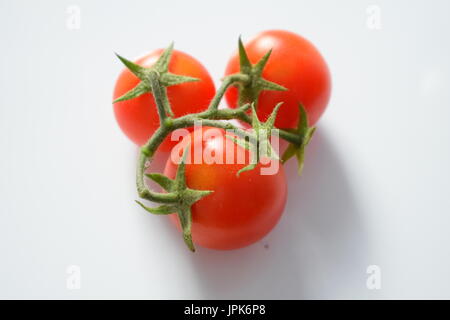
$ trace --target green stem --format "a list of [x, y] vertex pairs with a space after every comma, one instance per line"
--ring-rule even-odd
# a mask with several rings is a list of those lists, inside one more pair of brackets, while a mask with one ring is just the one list
[[144, 199], [159, 203], [174, 203], [178, 201], [178, 196], [173, 193], [155, 193], [148, 189], [145, 185], [144, 177], [144, 173], [146, 169], [146, 163], [152, 159], [148, 157], [143, 153], [141, 153], [138, 164], [137, 175], [136, 183], [139, 196]]
[[157, 193], [153, 192], [146, 187], [144, 177], [144, 173], [148, 166], [151, 162], [153, 158], [154, 153], [158, 147], [169, 133], [170, 131], [165, 126], [161, 126], [153, 135], [149, 140], [146, 145], [141, 148], [141, 152], [139, 157], [136, 175], [136, 185], [138, 193], [141, 198], [160, 203], [175, 203], [178, 199], [177, 195], [172, 193]]
[[226, 76], [223, 80], [221, 85], [217, 91], [208, 108], [208, 110], [217, 110], [220, 102], [224, 94], [228, 88], [230, 86], [237, 82], [241, 82], [245, 83], [249, 81], [250, 77], [246, 75], [240, 74], [231, 74], [233, 75]]

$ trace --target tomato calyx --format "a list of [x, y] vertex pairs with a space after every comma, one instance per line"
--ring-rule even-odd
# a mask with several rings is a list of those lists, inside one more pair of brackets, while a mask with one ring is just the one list
[[281, 102], [276, 105], [271, 114], [267, 119], [266, 122], [261, 122], [258, 117], [253, 102], [251, 106], [252, 112], [252, 135], [248, 135], [248, 140], [241, 138], [227, 135], [226, 137], [230, 139], [242, 147], [250, 151], [250, 164], [238, 171], [237, 176], [246, 171], [253, 170], [260, 161], [261, 156], [276, 160], [280, 160], [278, 154], [273, 148], [270, 139], [273, 133], [274, 125], [278, 111], [283, 103]]
[[[165, 89], [166, 87], [184, 83], [198, 81], [199, 79], [187, 76], [173, 74], [168, 71], [168, 67], [173, 50], [173, 42], [162, 53], [153, 66], [148, 68], [140, 66], [116, 53], [116, 55], [121, 61], [134, 75], [140, 79], [140, 82], [132, 89], [113, 101], [113, 103], [133, 99], [138, 97], [145, 93], [153, 91], [149, 78], [152, 73], [157, 73], [159, 80], [161, 86]], [[171, 109], [165, 111], [173, 116]]]
[[298, 173], [300, 176], [303, 170], [305, 153], [305, 148], [309, 143], [317, 127], [309, 127], [307, 114], [302, 104], [300, 102], [299, 106], [300, 116], [298, 124], [296, 129], [289, 130], [295, 133], [301, 138], [301, 142], [298, 144], [290, 143], [288, 147], [285, 151], [282, 156], [282, 163], [284, 163], [292, 157], [295, 156], [297, 160], [298, 166]]
[[239, 91], [239, 98], [238, 105], [241, 105], [245, 103], [255, 103], [255, 107], [256, 109], [259, 95], [263, 90], [282, 91], [286, 91], [286, 88], [276, 83], [267, 80], [262, 77], [262, 73], [273, 50], [269, 50], [254, 66], [250, 61], [240, 37], [239, 36], [238, 44], [239, 50], [240, 74], [249, 76], [248, 77], [247, 81], [240, 81], [235, 84]]
[[145, 174], [145, 176], [157, 183], [166, 191], [176, 196], [176, 202], [161, 205], [157, 207], [148, 207], [136, 200], [139, 205], [147, 211], [153, 214], [160, 215], [164, 215], [176, 213], [178, 216], [183, 233], [183, 238], [185, 243], [191, 251], [195, 252], [195, 247], [192, 240], [191, 229], [192, 222], [191, 207], [194, 203], [213, 192], [214, 191], [192, 189], [187, 187], [185, 175], [185, 166], [186, 156], [189, 149], [189, 144], [183, 152], [183, 156], [177, 170], [175, 179], [171, 179], [163, 174], [155, 173]]

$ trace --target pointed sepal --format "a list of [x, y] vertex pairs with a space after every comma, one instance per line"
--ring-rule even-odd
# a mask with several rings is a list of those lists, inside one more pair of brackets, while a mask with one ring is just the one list
[[141, 80], [144, 80], [146, 76], [148, 68], [143, 67], [123, 57], [116, 53], [116, 55], [127, 68], [136, 76]]
[[168, 72], [168, 68], [172, 54], [174, 46], [174, 42], [171, 42], [168, 47], [164, 50], [158, 59], [155, 63], [154, 68], [159, 72], [163, 73]]
[[267, 63], [272, 52], [272, 49], [270, 49], [253, 67], [257, 72], [257, 73], [261, 75], [263, 70], [265, 67]]
[[160, 80], [161, 84], [166, 87], [185, 83], [190, 82], [196, 82], [200, 80], [197, 78], [192, 77], [188, 76], [178, 75], [167, 72], [161, 75]]
[[113, 103], [116, 103], [121, 101], [130, 100], [138, 97], [148, 92], [151, 92], [151, 88], [144, 82], [141, 81], [141, 82], [137, 85], [131, 90], [125, 93], [125, 94], [113, 101]]
[[306, 147], [309, 143], [316, 129], [315, 127], [309, 127], [307, 114], [302, 104], [299, 104], [299, 121], [297, 127], [293, 132], [299, 135], [300, 140], [300, 144], [290, 144], [281, 157], [282, 163], [284, 163], [291, 158], [295, 156], [297, 160], [298, 168], [298, 174], [301, 175], [304, 166], [305, 152]]
[[150, 173], [144, 175], [162, 187], [165, 191], [170, 192], [174, 191], [173, 190], [174, 182], [175, 181], [162, 174], [158, 173]]
[[239, 177], [241, 173], [248, 171], [250, 171], [256, 168], [256, 164], [253, 159], [251, 159], [250, 164], [244, 167], [237, 172], [237, 176]]
[[259, 79], [258, 83], [261, 89], [261, 91], [267, 90], [274, 91], [287, 91], [288, 89], [276, 83], [263, 79]]
[[192, 225], [192, 216], [190, 207], [184, 207], [179, 210], [178, 215], [182, 231], [183, 237], [183, 239], [188, 248], [193, 252], [195, 252], [195, 247], [193, 242], [192, 239], [191, 229]]
[[238, 42], [239, 53], [240, 69], [241, 73], [242, 73], [246, 74], [251, 72], [252, 68], [252, 65], [249, 59], [242, 41], [241, 37], [239, 37]]
[[226, 138], [230, 140], [234, 143], [243, 148], [247, 150], [251, 150], [252, 143], [251, 145], [250, 140], [251, 139], [246, 139], [234, 136], [229, 135], [225, 135]]
[[136, 200], [137, 205], [138, 204], [147, 211], [153, 214], [160, 215], [165, 215], [175, 213], [177, 209], [176, 206], [168, 205], [163, 205], [156, 207], [148, 207], [143, 204], [139, 201]]

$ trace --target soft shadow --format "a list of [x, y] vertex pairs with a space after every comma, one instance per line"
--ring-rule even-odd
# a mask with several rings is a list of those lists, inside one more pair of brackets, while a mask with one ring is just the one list
[[325, 128], [319, 128], [308, 149], [304, 172], [301, 177], [296, 176], [296, 165], [293, 159], [285, 167], [289, 187], [288, 202], [282, 219], [273, 231], [261, 241], [249, 247], [232, 251], [217, 251], [199, 248], [197, 252], [191, 257], [194, 269], [198, 272], [199, 291], [203, 292], [204, 299], [298, 299], [331, 298], [361, 298], [368, 293], [365, 285], [368, 250], [368, 244], [364, 224], [341, 158], [345, 154], [345, 150], [337, 152]]

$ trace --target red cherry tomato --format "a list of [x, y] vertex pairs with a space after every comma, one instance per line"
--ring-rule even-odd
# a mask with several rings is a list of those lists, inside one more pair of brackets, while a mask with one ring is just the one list
[[[169, 71], [174, 74], [183, 75], [194, 77], [201, 81], [184, 83], [166, 88], [167, 90], [173, 113], [177, 117], [192, 113], [198, 112], [206, 109], [208, 105], [215, 93], [215, 89], [214, 84], [207, 70], [203, 67], [201, 63], [187, 54], [174, 49], [169, 66]], [[156, 106], [154, 102], [152, 94], [148, 93], [137, 98], [120, 102], [114, 104], [114, 108], [115, 116], [120, 127], [125, 134], [135, 143], [140, 146], [146, 143], [149, 138], [159, 126], [159, 120]], [[133, 88], [139, 83], [139, 79], [126, 68], [118, 77], [114, 91], [114, 99], [118, 98]], [[159, 49], [138, 59], [135, 63], [145, 67], [151, 67], [159, 57], [163, 50]], [[168, 136], [158, 150], [168, 151], [179, 141], [171, 141]]]
[[[237, 177], [237, 172], [249, 163], [249, 151], [238, 146], [224, 136], [224, 131], [220, 129], [203, 127], [187, 135], [173, 150], [166, 164], [164, 174], [171, 178], [175, 178], [179, 156], [190, 143], [185, 169], [186, 181], [189, 188], [203, 190], [210, 190], [215, 191], [192, 205], [192, 235], [194, 243], [201, 246], [214, 249], [235, 249], [249, 245], [259, 240], [271, 230], [277, 223], [284, 209], [287, 196], [287, 188], [285, 175], [282, 165], [277, 161], [278, 168], [273, 175], [261, 175], [261, 168], [269, 168], [269, 164], [263, 165], [259, 163], [254, 170], [243, 172]], [[246, 159], [245, 164], [237, 164], [238, 154], [244, 154]], [[171, 214], [169, 218], [180, 228], [179, 221], [176, 214]], [[200, 161], [194, 162], [196, 152], [199, 156]], [[217, 163], [212, 163], [211, 159], [215, 159]], [[227, 155], [232, 160], [227, 162]], [[222, 159], [222, 164], [218, 163]]]
[[[314, 125], [323, 113], [329, 101], [331, 88], [330, 74], [326, 62], [312, 43], [300, 36], [291, 32], [279, 30], [269, 30], [261, 33], [244, 45], [251, 64], [255, 64], [272, 48], [272, 53], [262, 74], [263, 78], [286, 87], [289, 91], [262, 91], [259, 97], [257, 114], [263, 119], [267, 118], [278, 102], [285, 102], [279, 111], [275, 125], [280, 128], [295, 128], [298, 122], [299, 113], [298, 102], [302, 103], [306, 110], [310, 125]], [[230, 59], [226, 69], [225, 75], [239, 72], [239, 56], [236, 52]], [[235, 87], [231, 87], [226, 94], [226, 100], [230, 107], [235, 108], [237, 104], [238, 92]]]

